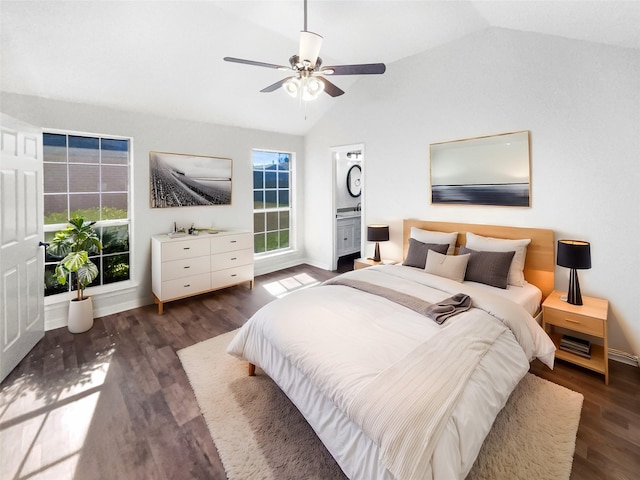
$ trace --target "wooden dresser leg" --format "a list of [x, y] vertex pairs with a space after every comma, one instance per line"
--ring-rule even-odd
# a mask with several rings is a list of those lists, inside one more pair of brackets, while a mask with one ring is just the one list
[[251, 376], [255, 376], [255, 368], [256, 368], [254, 364], [250, 363], [248, 365], [248, 375]]

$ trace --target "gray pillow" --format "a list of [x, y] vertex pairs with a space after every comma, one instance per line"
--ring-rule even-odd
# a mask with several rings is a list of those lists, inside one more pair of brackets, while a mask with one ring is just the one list
[[427, 254], [429, 250], [432, 250], [445, 255], [449, 246], [448, 244], [434, 244], [424, 243], [410, 237], [409, 242], [409, 249], [403, 265], [424, 269], [426, 262]]
[[477, 251], [461, 246], [459, 250], [459, 254], [471, 254], [467, 266], [465, 277], [465, 281], [472, 281], [485, 284], [499, 288], [506, 289], [508, 284], [508, 278], [510, 266], [516, 251], [504, 252], [499, 252]]

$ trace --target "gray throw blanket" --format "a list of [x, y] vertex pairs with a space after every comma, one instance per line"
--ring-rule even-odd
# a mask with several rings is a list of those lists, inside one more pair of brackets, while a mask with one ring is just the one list
[[471, 307], [471, 300], [468, 295], [460, 293], [454, 295], [437, 303], [433, 304], [416, 297], [382, 286], [363, 281], [339, 277], [336, 277], [323, 283], [326, 285], [343, 285], [369, 293], [383, 297], [408, 308], [433, 320], [437, 323], [441, 324], [451, 317], [470, 309]]

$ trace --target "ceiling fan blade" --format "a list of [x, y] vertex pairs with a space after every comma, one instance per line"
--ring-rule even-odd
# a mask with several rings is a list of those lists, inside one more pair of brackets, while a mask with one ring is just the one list
[[264, 88], [259, 92], [262, 92], [267, 93], [272, 92], [283, 86], [285, 82], [286, 82], [290, 79], [296, 77], [287, 77], [275, 83]]
[[290, 67], [261, 62], [231, 57], [224, 57], [223, 60], [228, 62], [244, 64], [261, 67], [283, 70], [291, 70]]
[[319, 76], [314, 77], [321, 81], [324, 85], [324, 91], [328, 94], [333, 97], [336, 97], [346, 93], [334, 84], [324, 78]]
[[328, 66], [324, 67], [319, 71], [324, 75], [353, 75], [376, 74], [382, 74], [386, 71], [386, 67], [384, 63], [374, 63], [372, 64], [362, 64], [348, 65]]

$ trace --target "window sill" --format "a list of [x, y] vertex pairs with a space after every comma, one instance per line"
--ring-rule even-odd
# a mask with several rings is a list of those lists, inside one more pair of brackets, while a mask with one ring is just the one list
[[[139, 284], [132, 280], [126, 280], [128, 281], [119, 282], [107, 285], [85, 288], [85, 296], [108, 298], [114, 294], [128, 293], [130, 291], [135, 291]], [[51, 306], [67, 302], [77, 297], [77, 291], [72, 291], [44, 297], [44, 306]]]

